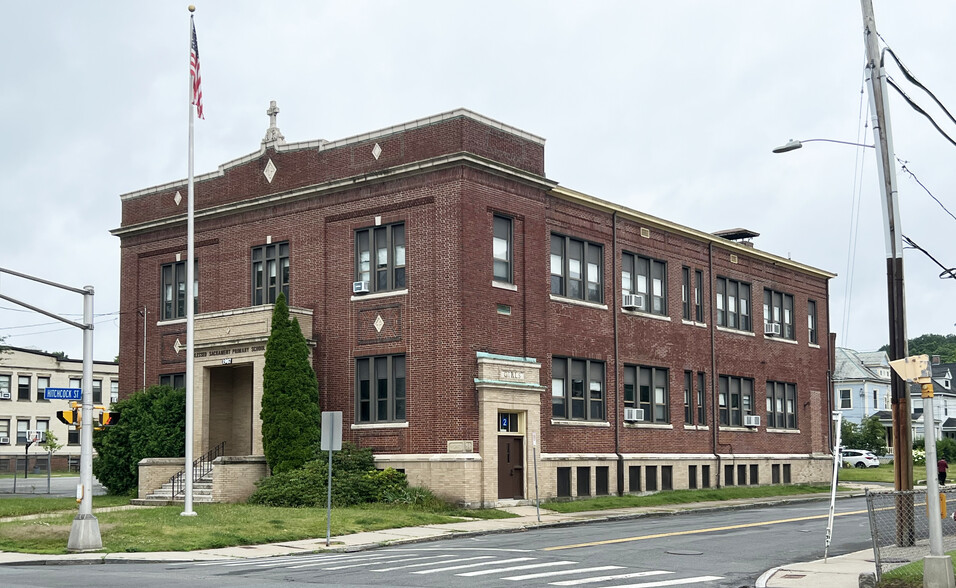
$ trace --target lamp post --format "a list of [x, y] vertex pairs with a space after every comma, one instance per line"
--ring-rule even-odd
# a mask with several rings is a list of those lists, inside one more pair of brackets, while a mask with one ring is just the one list
[[816, 138], [814, 139], [796, 140], [792, 139], [785, 144], [777, 147], [772, 150], [773, 153], [783, 153], [802, 148], [803, 143], [819, 141], [820, 142], [827, 142], [862, 147], [869, 148], [873, 148], [876, 146], [860, 143], [837, 140], [820, 138]]

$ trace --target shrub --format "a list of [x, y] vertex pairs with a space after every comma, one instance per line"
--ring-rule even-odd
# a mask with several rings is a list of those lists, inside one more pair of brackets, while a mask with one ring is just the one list
[[[391, 468], [379, 471], [375, 469], [373, 456], [370, 449], [360, 449], [353, 445], [345, 443], [341, 452], [333, 452], [332, 469], [332, 504], [337, 507], [351, 506], [364, 503], [382, 501], [386, 496], [403, 492], [407, 487], [406, 475]], [[260, 481], [256, 490], [249, 499], [250, 503], [272, 506], [293, 507], [317, 507], [326, 505], [328, 486], [328, 461], [326, 457], [310, 461], [301, 468], [276, 474]]]
[[129, 494], [135, 492], [138, 486], [138, 464], [141, 459], [152, 457], [183, 457], [185, 453], [185, 390], [164, 386], [153, 386], [113, 405], [113, 410], [120, 413], [118, 424], [93, 432], [93, 447], [97, 454], [92, 463], [93, 475], [113, 494]]

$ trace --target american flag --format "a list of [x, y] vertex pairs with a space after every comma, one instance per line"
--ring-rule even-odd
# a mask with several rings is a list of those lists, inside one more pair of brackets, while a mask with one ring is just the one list
[[191, 20], [191, 42], [190, 65], [191, 97], [190, 104], [196, 105], [196, 111], [197, 115], [200, 119], [204, 119], [203, 110], [200, 69], [198, 43], [194, 24]]

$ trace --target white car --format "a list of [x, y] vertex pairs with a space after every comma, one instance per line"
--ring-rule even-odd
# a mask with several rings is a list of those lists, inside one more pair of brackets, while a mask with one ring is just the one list
[[874, 467], [879, 467], [880, 463], [876, 455], [867, 450], [847, 449], [841, 449], [841, 460], [843, 464], [859, 468]]

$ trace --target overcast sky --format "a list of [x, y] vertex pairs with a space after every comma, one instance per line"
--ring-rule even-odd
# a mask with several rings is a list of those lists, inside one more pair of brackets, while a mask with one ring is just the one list
[[[206, 119], [195, 123], [197, 176], [258, 149], [268, 124], [269, 100], [279, 103], [278, 125], [288, 142], [340, 139], [462, 107], [546, 138], [546, 176], [567, 187], [707, 232], [737, 227], [758, 231], [757, 248], [840, 274], [830, 282], [830, 324], [840, 346], [873, 351], [888, 341], [884, 233], [874, 152], [820, 141], [780, 156], [770, 150], [792, 138], [874, 142], [863, 88], [864, 54], [861, 8], [857, 1], [770, 2], [526, 1], [198, 1], [196, 14]], [[4, 62], [0, 99], [5, 139], [0, 147], [0, 266], [76, 287], [95, 286], [95, 358], [110, 360], [118, 353], [119, 241], [108, 232], [120, 225], [120, 194], [187, 177], [188, 2], [11, 2], [2, 2], [7, 27], [0, 41]], [[912, 73], [955, 113], [956, 6], [951, 2], [874, 2], [878, 31]], [[956, 149], [891, 90], [890, 112], [897, 156], [950, 211], [956, 212]], [[939, 280], [940, 268], [918, 251], [906, 250], [905, 263], [908, 335], [956, 333], [956, 280]], [[956, 221], [907, 174], [898, 169], [903, 232], [948, 267], [956, 266]], [[0, 300], [0, 333], [9, 344], [83, 356], [81, 331]], [[79, 320], [82, 296], [2, 275], [0, 293]], [[955, 126], [892, 65], [889, 73], [956, 138]]]

